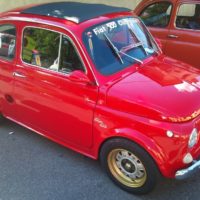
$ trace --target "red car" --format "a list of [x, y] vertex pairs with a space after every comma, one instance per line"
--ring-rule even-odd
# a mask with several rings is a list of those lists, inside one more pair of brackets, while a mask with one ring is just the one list
[[[104, 169], [115, 183], [125, 190], [137, 194], [143, 194], [151, 191], [156, 184], [158, 174], [170, 178], [185, 179], [198, 170], [200, 166], [200, 118], [200, 71], [183, 63], [164, 56], [142, 22], [127, 9], [101, 5], [78, 3], [63, 2], [38, 5], [16, 9], [0, 15], [0, 34], [12, 39], [6, 39], [9, 51], [0, 54], [0, 108], [1, 118], [5, 117], [34, 131], [58, 143], [94, 159], [99, 159]], [[1, 44], [0, 51], [4, 48]]]
[[141, 18], [148, 27], [153, 35], [161, 41], [162, 45], [162, 50], [166, 55], [171, 57], [182, 61], [188, 63], [196, 68], [200, 68], [200, 61], [199, 57], [200, 49], [200, 0], [143, 0], [137, 7], [134, 12], [141, 17]]

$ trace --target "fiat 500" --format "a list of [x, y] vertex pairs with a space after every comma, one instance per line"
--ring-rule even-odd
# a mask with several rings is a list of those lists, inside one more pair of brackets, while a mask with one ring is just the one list
[[185, 179], [198, 170], [200, 165], [198, 158], [200, 154], [200, 78], [199, 71], [184, 63], [174, 60], [163, 55], [159, 47], [141, 21], [128, 9], [95, 4], [67, 3], [62, 2], [45, 4], [26, 7], [13, 10], [0, 15], [0, 108], [1, 118], [7, 118], [28, 128], [58, 143], [94, 159], [99, 159], [104, 169], [115, 183], [126, 191], [136, 194], [143, 194], [151, 191], [156, 184], [159, 175], [169, 178]]

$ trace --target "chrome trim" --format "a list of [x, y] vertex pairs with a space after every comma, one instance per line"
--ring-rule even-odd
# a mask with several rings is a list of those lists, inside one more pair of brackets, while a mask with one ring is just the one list
[[[63, 29], [64, 30], [69, 32], [73, 37], [73, 38], [77, 43], [83, 54], [88, 66], [89, 66], [90, 69], [92, 74], [93, 74], [93, 76], [97, 86], [99, 86], [99, 83], [92, 68], [90, 63], [83, 49], [75, 35], [74, 35], [72, 31], [71, 31], [67, 28], [66, 28], [61, 25], [49, 23], [49, 21], [47, 20], [43, 20], [36, 18], [31, 18], [31, 19], [27, 17], [4, 17], [0, 19], [0, 21], [10, 21], [8, 20], [15, 21], [20, 21], [24, 22], [24, 21], [28, 22], [37, 23], [43, 25], [47, 25]], [[65, 34], [61, 32], [62, 35], [67, 35]], [[82, 63], [82, 60], [81, 61]]]
[[141, 23], [142, 23], [145, 28], [145, 29], [147, 32], [149, 36], [150, 40], [152, 40], [155, 44], [157, 48], [157, 50], [154, 49], [157, 54], [162, 53], [162, 49], [160, 47], [157, 43], [155, 39], [147, 27], [143, 21], [143, 19], [142, 21], [139, 17], [135, 17], [138, 18]]
[[22, 78], [26, 78], [26, 76], [18, 72], [13, 72], [13, 76], [16, 77]]
[[188, 178], [192, 175], [199, 171], [200, 171], [200, 160], [198, 161], [193, 161], [193, 164], [189, 167], [185, 169], [179, 170], [176, 172], [175, 177], [177, 180], [183, 180]]
[[179, 37], [179, 36], [171, 34], [169, 34], [168, 37], [169, 38], [175, 39]]
[[[84, 63], [83, 63], [79, 52], [76, 46], [70, 37], [61, 32], [52, 30], [47, 28], [40, 27], [34, 26], [24, 26], [22, 30], [21, 41], [22, 41], [20, 53], [20, 61], [24, 64], [34, 67], [36, 67], [40, 69], [42, 69], [53, 72], [56, 72], [63, 75], [68, 75], [68, 73], [65, 73], [67, 74], [57, 71], [56, 71], [49, 69], [45, 68], [32, 64], [28, 63], [24, 61], [23, 61], [22, 57], [23, 47], [23, 42], [24, 30], [27, 28], [40, 29], [49, 31], [60, 34], [60, 37], [61, 39], [63, 35], [67, 37], [75, 49], [75, 50], [78, 55], [80, 60], [83, 65], [85, 72], [87, 75], [87, 70]], [[61, 47], [60, 38], [59, 43], [59, 47], [58, 51], [60, 51]], [[58, 56], [60, 53], [61, 52], [58, 52]]]
[[60, 39], [59, 44], [60, 42], [59, 47], [59, 49], [58, 52], [59, 50], [58, 55], [58, 63], [60, 63], [61, 56], [62, 42], [63, 36], [64, 35], [60, 34]]

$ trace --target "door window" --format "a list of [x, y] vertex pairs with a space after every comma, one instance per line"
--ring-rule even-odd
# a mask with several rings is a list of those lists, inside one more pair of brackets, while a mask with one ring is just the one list
[[77, 70], [85, 71], [82, 63], [78, 55], [76, 50], [71, 42], [66, 36], [62, 36], [61, 48], [59, 64], [59, 71], [63, 73], [69, 73], [74, 71]]
[[172, 4], [168, 2], [158, 2], [160, 3], [155, 3], [150, 5], [143, 10], [140, 15], [141, 18], [147, 26], [163, 28], [168, 26], [172, 9]]
[[189, 29], [200, 30], [200, 4], [182, 4], [179, 8], [179, 9], [176, 20], [176, 25], [178, 28]]
[[16, 30], [15, 26], [11, 25], [1, 25], [0, 28], [0, 57], [7, 60], [12, 60], [14, 58], [15, 54], [16, 35]]
[[25, 28], [23, 36], [23, 43], [22, 58], [24, 62], [44, 68], [51, 70], [60, 72], [65, 73], [69, 73], [75, 70], [84, 70], [82, 63], [79, 58], [78, 54], [70, 40], [65, 36], [59, 33], [51, 31], [45, 29], [33, 28]]
[[59, 48], [60, 34], [58, 33], [43, 29], [33, 28], [27, 28], [24, 30], [23, 39], [23, 43], [22, 58], [24, 62], [35, 65], [41, 67], [50, 69], [55, 64], [59, 54]]

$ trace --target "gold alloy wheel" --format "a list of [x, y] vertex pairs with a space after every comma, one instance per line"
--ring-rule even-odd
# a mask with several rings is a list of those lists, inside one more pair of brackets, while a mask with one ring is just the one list
[[115, 149], [111, 151], [108, 156], [108, 166], [113, 176], [122, 184], [126, 186], [134, 188], [138, 188], [144, 185], [145, 181], [146, 183], [147, 176], [145, 168], [143, 164], [140, 160], [139, 158], [129, 151], [124, 149]]

